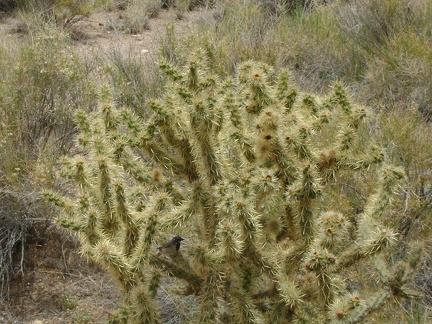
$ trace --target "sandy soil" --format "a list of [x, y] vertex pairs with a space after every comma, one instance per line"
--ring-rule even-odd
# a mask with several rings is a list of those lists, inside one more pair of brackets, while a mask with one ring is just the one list
[[0, 323], [104, 323], [121, 301], [117, 290], [111, 279], [97, 266], [88, 262], [79, 255], [78, 242], [74, 237], [53, 227], [44, 235], [50, 238], [44, 242], [38, 242], [30, 245], [26, 256], [25, 269], [24, 275], [13, 280], [10, 290], [10, 299], [0, 306]]

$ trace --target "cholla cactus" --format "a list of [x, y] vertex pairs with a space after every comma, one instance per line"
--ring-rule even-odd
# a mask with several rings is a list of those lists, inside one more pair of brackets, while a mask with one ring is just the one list
[[[209, 71], [203, 55], [197, 54], [182, 71], [166, 63], [160, 65], [169, 80], [163, 98], [149, 102], [150, 111], [147, 119], [138, 118], [129, 108], [114, 108], [107, 89], [102, 93], [100, 109], [92, 114], [78, 113], [77, 119], [81, 132], [77, 139], [83, 154], [65, 160], [65, 175], [77, 184], [75, 198], [66, 198], [51, 192], [45, 195], [65, 212], [59, 223], [78, 232], [84, 253], [110, 271], [124, 292], [130, 322], [155, 323], [159, 321], [156, 295], [162, 276], [173, 276], [188, 285], [187, 291], [196, 295], [201, 310], [197, 319], [200, 323], [328, 322], [345, 323], [359, 322], [391, 297], [412, 297], [416, 294], [407, 288], [409, 277], [419, 258], [420, 249], [415, 249], [410, 259], [391, 266], [386, 264], [385, 257], [397, 240], [397, 233], [383, 224], [382, 219], [391, 209], [392, 196], [404, 175], [403, 170], [386, 164], [381, 149], [358, 141], [358, 129], [370, 111], [352, 104], [341, 85], [336, 85], [326, 99], [301, 93], [290, 85], [289, 72], [276, 73], [264, 63], [248, 62], [240, 65], [236, 78], [221, 80]], [[337, 180], [338, 174], [374, 173], [375, 189], [359, 211], [339, 210], [330, 188]], [[157, 245], [174, 233], [184, 236], [189, 244], [171, 257], [156, 254]], [[354, 278], [362, 266], [381, 275], [379, 284], [371, 283], [368, 277]], [[352, 291], [349, 282], [359, 282], [360, 291]]]

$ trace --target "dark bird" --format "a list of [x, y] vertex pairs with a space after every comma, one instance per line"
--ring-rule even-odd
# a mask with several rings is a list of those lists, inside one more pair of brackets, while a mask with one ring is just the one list
[[164, 254], [168, 255], [172, 255], [176, 254], [180, 247], [180, 242], [184, 240], [185, 239], [179, 236], [174, 236], [171, 241], [168, 242], [159, 247], [158, 248], [159, 251]]

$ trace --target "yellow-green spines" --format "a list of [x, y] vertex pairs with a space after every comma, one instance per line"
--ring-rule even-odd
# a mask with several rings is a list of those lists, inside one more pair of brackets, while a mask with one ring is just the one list
[[352, 105], [350, 101], [347, 96], [345, 88], [339, 83], [337, 83], [334, 87], [334, 93], [332, 99], [332, 101], [340, 106], [345, 113], [346, 115], [351, 114], [352, 110]]
[[88, 119], [88, 114], [84, 111], [82, 110], [78, 110], [76, 113], [76, 118], [78, 125], [80, 128], [80, 130], [84, 136], [89, 134], [91, 132], [90, 123]]
[[356, 323], [360, 316], [360, 314], [364, 313], [366, 308], [365, 302], [357, 293], [351, 293], [353, 294], [348, 294], [340, 298], [335, 299], [329, 307], [328, 312], [328, 316], [332, 323], [338, 323], [342, 324], [347, 323]]
[[111, 178], [109, 168], [108, 166], [109, 162], [105, 157], [101, 157], [98, 159], [99, 177], [99, 189], [100, 191], [99, 204], [102, 216], [103, 217], [101, 222], [102, 224], [103, 231], [110, 235], [114, 235], [117, 230], [119, 221], [116, 217], [114, 209], [113, 192], [112, 194]]
[[134, 136], [138, 136], [143, 130], [138, 119], [131, 110], [130, 110], [126, 108], [122, 108], [119, 112], [119, 114], [124, 126], [126, 126], [126, 129], [130, 130]]
[[85, 234], [90, 245], [93, 246], [100, 240], [100, 234], [98, 230], [98, 221], [99, 217], [98, 212], [96, 209], [93, 208], [88, 211], [87, 216], [88, 219], [87, 224], [85, 231]]
[[143, 283], [136, 286], [131, 293], [132, 296], [131, 301], [132, 307], [131, 307], [134, 311], [134, 315], [130, 322], [136, 324], [156, 324], [161, 323], [157, 311], [157, 307], [156, 302], [147, 289], [147, 288]]
[[188, 222], [192, 218], [193, 218], [196, 211], [194, 208], [193, 203], [189, 199], [184, 201], [183, 201], [178, 205], [172, 208], [169, 213], [165, 214], [161, 220], [160, 226], [166, 228], [177, 228], [187, 226]]
[[247, 247], [255, 247], [255, 243], [261, 233], [261, 227], [259, 216], [254, 210], [252, 203], [252, 201], [240, 199], [235, 201], [232, 207], [231, 212], [237, 217], [236, 221], [238, 221], [242, 229], [244, 239]]
[[216, 232], [217, 240], [217, 248], [223, 252], [225, 259], [233, 261], [238, 260], [242, 257], [242, 253], [244, 249], [244, 241], [241, 236], [241, 230], [239, 225], [235, 221], [231, 220], [225, 220], [220, 222], [218, 228]]
[[200, 303], [200, 307], [201, 311], [199, 315], [199, 323], [212, 323], [219, 322], [220, 314], [221, 307], [219, 301], [221, 297], [220, 294], [221, 293], [219, 288], [220, 282], [220, 275], [214, 271], [210, 271], [207, 276], [206, 281], [203, 283]]
[[155, 270], [154, 270], [151, 275], [151, 277], [149, 285], [149, 291], [151, 295], [152, 298], [155, 298], [158, 290], [160, 286], [160, 282], [162, 275], [159, 271]]
[[232, 306], [233, 311], [232, 316], [236, 323], [241, 323], [254, 324], [263, 323], [264, 319], [262, 314], [259, 312], [250, 295], [248, 295], [239, 289], [237, 291], [232, 293]]
[[309, 113], [312, 117], [316, 117], [319, 109], [320, 108], [315, 96], [311, 95], [305, 95], [303, 99], [302, 98], [302, 103], [303, 109], [309, 112]]
[[239, 81], [245, 85], [246, 93], [245, 91], [246, 103], [245, 109], [247, 113], [252, 114], [259, 114], [263, 109], [272, 104], [272, 99], [268, 91], [269, 86], [268, 81], [268, 76], [267, 72], [271, 69], [266, 65], [253, 62], [246, 62], [239, 67]]
[[339, 250], [343, 249], [344, 243], [348, 238], [347, 238], [349, 226], [349, 221], [340, 213], [331, 211], [323, 213], [318, 219], [317, 222], [317, 243], [326, 248], [333, 250]]
[[297, 89], [293, 88], [290, 83], [291, 77], [290, 71], [286, 70], [282, 70], [279, 75], [277, 82], [277, 90], [276, 95], [278, 100], [284, 108], [284, 112], [286, 113], [290, 112], [294, 103], [296, 99], [297, 93]]
[[300, 236], [306, 238], [308, 241], [312, 239], [314, 229], [315, 213], [315, 200], [321, 192], [316, 172], [311, 164], [308, 162], [303, 165], [302, 177], [291, 186], [286, 189], [288, 189], [286, 196], [287, 200], [292, 202], [292, 205], [295, 213], [298, 220]]
[[124, 250], [125, 256], [130, 256], [134, 250], [137, 244], [139, 237], [139, 229], [134, 218], [129, 209], [128, 204], [126, 200], [124, 188], [122, 183], [117, 180], [114, 184], [115, 195], [116, 199], [116, 213], [118, 218], [122, 221], [125, 228]]
[[[85, 254], [109, 270], [123, 291], [125, 299], [124, 317], [130, 322], [153, 323], [161, 321], [156, 298], [166, 275], [186, 284], [199, 313], [190, 320], [201, 323], [230, 322], [253, 323], [275, 322], [288, 323], [359, 323], [390, 298], [415, 298], [419, 296], [409, 288], [409, 280], [418, 261], [419, 248], [393, 266], [389, 256], [398, 239], [396, 231], [382, 221], [394, 211], [392, 207], [396, 192], [403, 183], [404, 171], [397, 167], [386, 165], [383, 150], [376, 144], [369, 144], [361, 125], [371, 112], [353, 103], [343, 85], [336, 84], [325, 99], [291, 86], [289, 71], [278, 72], [268, 65], [251, 61], [239, 65], [237, 74], [224, 81], [210, 71], [205, 54], [199, 51], [183, 69], [165, 62], [161, 64], [167, 80], [164, 94], [148, 103], [144, 119], [126, 107], [117, 108], [107, 89], [103, 90], [99, 107], [92, 115], [78, 113], [80, 157], [64, 160], [64, 178], [77, 184], [69, 199], [53, 193], [45, 193], [46, 198], [63, 210], [59, 224], [78, 232]], [[166, 255], [156, 248], [176, 235], [185, 239], [173, 253]], [[374, 275], [358, 278], [358, 263]], [[349, 292], [347, 283], [359, 281], [359, 293]]]
[[94, 257], [96, 261], [105, 266], [113, 275], [121, 287], [123, 289], [127, 292], [135, 286], [136, 282], [130, 265], [121, 250], [117, 249], [115, 245], [110, 242], [106, 240], [104, 240], [97, 243], [91, 250]]
[[101, 109], [103, 116], [103, 121], [105, 129], [111, 131], [115, 130], [117, 123], [117, 119], [112, 106], [110, 103], [106, 102], [105, 101], [102, 105]]
[[280, 274], [278, 279], [277, 288], [283, 301], [287, 307], [291, 309], [295, 309], [299, 304], [302, 300], [303, 294], [301, 290], [291, 278], [282, 274]]
[[124, 143], [119, 143], [118, 148], [115, 152], [117, 160], [128, 173], [141, 184], [149, 184], [152, 180], [152, 176], [149, 171], [145, 168], [141, 164], [134, 155], [128, 152], [124, 151]]
[[196, 91], [198, 88], [199, 84], [199, 80], [197, 62], [193, 61], [192, 60], [189, 64], [189, 72], [187, 78], [188, 86], [189, 90], [194, 91]]

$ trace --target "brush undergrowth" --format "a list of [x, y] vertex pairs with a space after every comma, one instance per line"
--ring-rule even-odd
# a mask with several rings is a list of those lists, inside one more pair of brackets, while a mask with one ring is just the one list
[[9, 284], [15, 275], [22, 274], [25, 266], [27, 240], [39, 239], [37, 233], [44, 227], [51, 225], [51, 211], [40, 199], [40, 187], [55, 186], [53, 168], [59, 156], [68, 152], [73, 144], [72, 140], [75, 132], [73, 117], [74, 110], [78, 107], [91, 107], [95, 105], [96, 93], [90, 81], [90, 73], [87, 66], [78, 60], [68, 47], [67, 36], [52, 25], [40, 23], [39, 28], [32, 30], [28, 41], [23, 44], [11, 42], [0, 44], [2, 58], [0, 66], [2, 77], [0, 81], [0, 114], [2, 120], [0, 126], [0, 195], [1, 199], [0, 218], [1, 245], [0, 260], [0, 273], [2, 284], [0, 298], [7, 297]]

